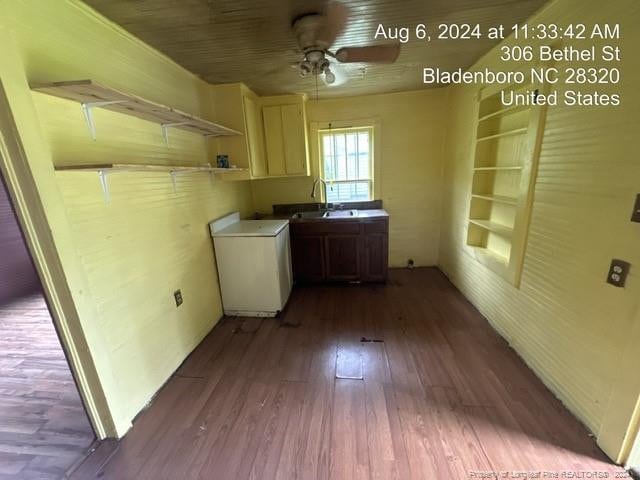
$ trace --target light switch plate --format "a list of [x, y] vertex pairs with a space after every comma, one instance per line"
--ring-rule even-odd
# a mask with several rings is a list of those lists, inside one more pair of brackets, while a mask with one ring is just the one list
[[630, 267], [629, 263], [625, 261], [617, 259], [613, 259], [610, 267], [607, 279], [607, 283], [617, 287], [624, 287], [626, 280], [627, 275]]
[[631, 219], [632, 222], [636, 222], [640, 223], [640, 194], [638, 194], [636, 198], [635, 204]]

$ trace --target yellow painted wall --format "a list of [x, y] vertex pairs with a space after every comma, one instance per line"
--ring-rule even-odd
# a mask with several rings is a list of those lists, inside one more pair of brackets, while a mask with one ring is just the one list
[[[175, 194], [168, 174], [116, 173], [109, 177], [112, 201], [105, 204], [96, 173], [51, 172], [41, 192], [60, 190], [66, 215], [56, 217], [52, 230], [56, 236], [63, 222], [68, 222], [71, 238], [55, 237], [64, 242], [67, 253], [72, 248], [84, 274], [69, 277], [76, 302], [94, 305], [93, 315], [80, 315], [118, 434], [124, 434], [135, 416], [222, 314], [211, 242], [206, 222], [236, 209], [246, 215], [251, 212], [251, 195], [248, 182], [212, 182], [203, 173], [180, 176]], [[209, 100], [207, 84], [107, 21], [77, 1], [0, 1], [0, 24], [11, 33], [28, 82], [42, 82], [88, 78], [194, 114], [208, 115]], [[98, 139], [91, 142], [78, 104], [36, 93], [32, 97], [46, 145], [33, 160], [43, 168], [45, 155], [50, 155], [49, 165], [106, 162], [196, 164], [207, 163], [209, 147], [203, 138], [187, 132], [171, 131], [171, 147], [164, 146], [159, 125], [107, 111], [95, 111]], [[173, 290], [181, 288], [185, 303], [178, 310], [173, 303]], [[16, 80], [10, 87], [20, 94], [27, 85]], [[43, 201], [58, 202], [56, 194], [43, 196]]]
[[[557, 395], [598, 437], [599, 443], [610, 456], [616, 458], [627, 421], [639, 392], [621, 392], [621, 385], [637, 376], [637, 354], [624, 355], [637, 347], [638, 335], [632, 328], [640, 299], [640, 280], [637, 269], [640, 264], [640, 226], [629, 221], [634, 198], [640, 187], [640, 163], [637, 152], [637, 140], [640, 124], [639, 70], [635, 50], [639, 44], [639, 9], [636, 0], [609, 2], [574, 0], [556, 0], [529, 23], [551, 22], [560, 24], [622, 22], [624, 61], [621, 107], [574, 108], [561, 106], [549, 108], [541, 153], [521, 286], [517, 289], [472, 258], [464, 249], [473, 163], [472, 145], [476, 88], [453, 88], [451, 92], [451, 115], [448, 127], [439, 265]], [[604, 283], [611, 258], [622, 258], [634, 264], [625, 289], [618, 289]], [[499, 66], [495, 49], [473, 67]]]
[[[419, 265], [433, 265], [437, 263], [439, 238], [440, 204], [442, 181], [442, 159], [447, 109], [447, 92], [444, 88], [429, 90], [314, 101], [307, 102], [308, 122], [334, 122], [364, 119], [376, 119], [380, 122], [381, 138], [381, 149], [375, 160], [381, 162], [380, 189], [384, 207], [390, 213], [390, 227], [389, 258], [391, 266], [404, 266], [410, 257]], [[251, 185], [255, 210], [269, 213], [273, 204], [314, 202], [310, 197], [313, 177], [255, 180]], [[312, 166], [312, 172], [319, 171], [315, 162]], [[310, 138], [310, 143], [318, 140]]]

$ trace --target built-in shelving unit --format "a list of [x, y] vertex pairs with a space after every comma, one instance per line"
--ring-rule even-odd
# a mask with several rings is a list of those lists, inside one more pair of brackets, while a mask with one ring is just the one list
[[[543, 106], [527, 106], [523, 105], [503, 106], [501, 102], [501, 91], [492, 86], [480, 91], [477, 115], [474, 158], [467, 236], [467, 244], [470, 251], [477, 259], [515, 285], [519, 285], [522, 262], [524, 255], [532, 197], [532, 193], [544, 123], [545, 110]], [[527, 89], [536, 90], [532, 85], [506, 87], [520, 91]]]
[[80, 103], [92, 138], [97, 136], [92, 114], [92, 108], [101, 108], [132, 116], [159, 124], [166, 142], [168, 143], [168, 128], [174, 128], [184, 130], [206, 136], [218, 137], [223, 136], [242, 135], [242, 133], [215, 123], [164, 105], [147, 100], [132, 94], [122, 92], [87, 79], [87, 80], [66, 81], [38, 84], [31, 84], [31, 90]]

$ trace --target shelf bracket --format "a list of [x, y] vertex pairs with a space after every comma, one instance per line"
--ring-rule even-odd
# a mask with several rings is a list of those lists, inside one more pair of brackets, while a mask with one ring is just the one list
[[110, 194], [108, 181], [107, 177], [108, 173], [104, 170], [99, 170], [97, 173], [102, 190], [105, 203], [108, 203], [110, 200]]
[[90, 102], [82, 103], [81, 106], [85, 121], [89, 130], [92, 140], [95, 141], [96, 139], [96, 131], [95, 124], [93, 116], [92, 108], [99, 108], [104, 107], [109, 105], [125, 103], [128, 102], [125, 100], [119, 100], [115, 101], [108, 101]]
[[188, 122], [176, 122], [174, 123], [167, 123], [161, 124], [162, 133], [164, 141], [166, 146], [169, 146], [169, 131], [168, 133], [169, 128], [176, 127], [188, 124]]

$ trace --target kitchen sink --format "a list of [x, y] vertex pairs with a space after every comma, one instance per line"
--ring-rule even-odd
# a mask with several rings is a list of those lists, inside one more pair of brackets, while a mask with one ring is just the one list
[[347, 217], [357, 217], [358, 215], [358, 210], [334, 210], [330, 211], [326, 211], [324, 214], [324, 217], [336, 217], [340, 218]]
[[294, 219], [310, 219], [331, 218], [335, 218], [358, 217], [358, 210], [330, 210], [328, 211], [307, 211], [299, 212], [295, 213], [292, 217]]

